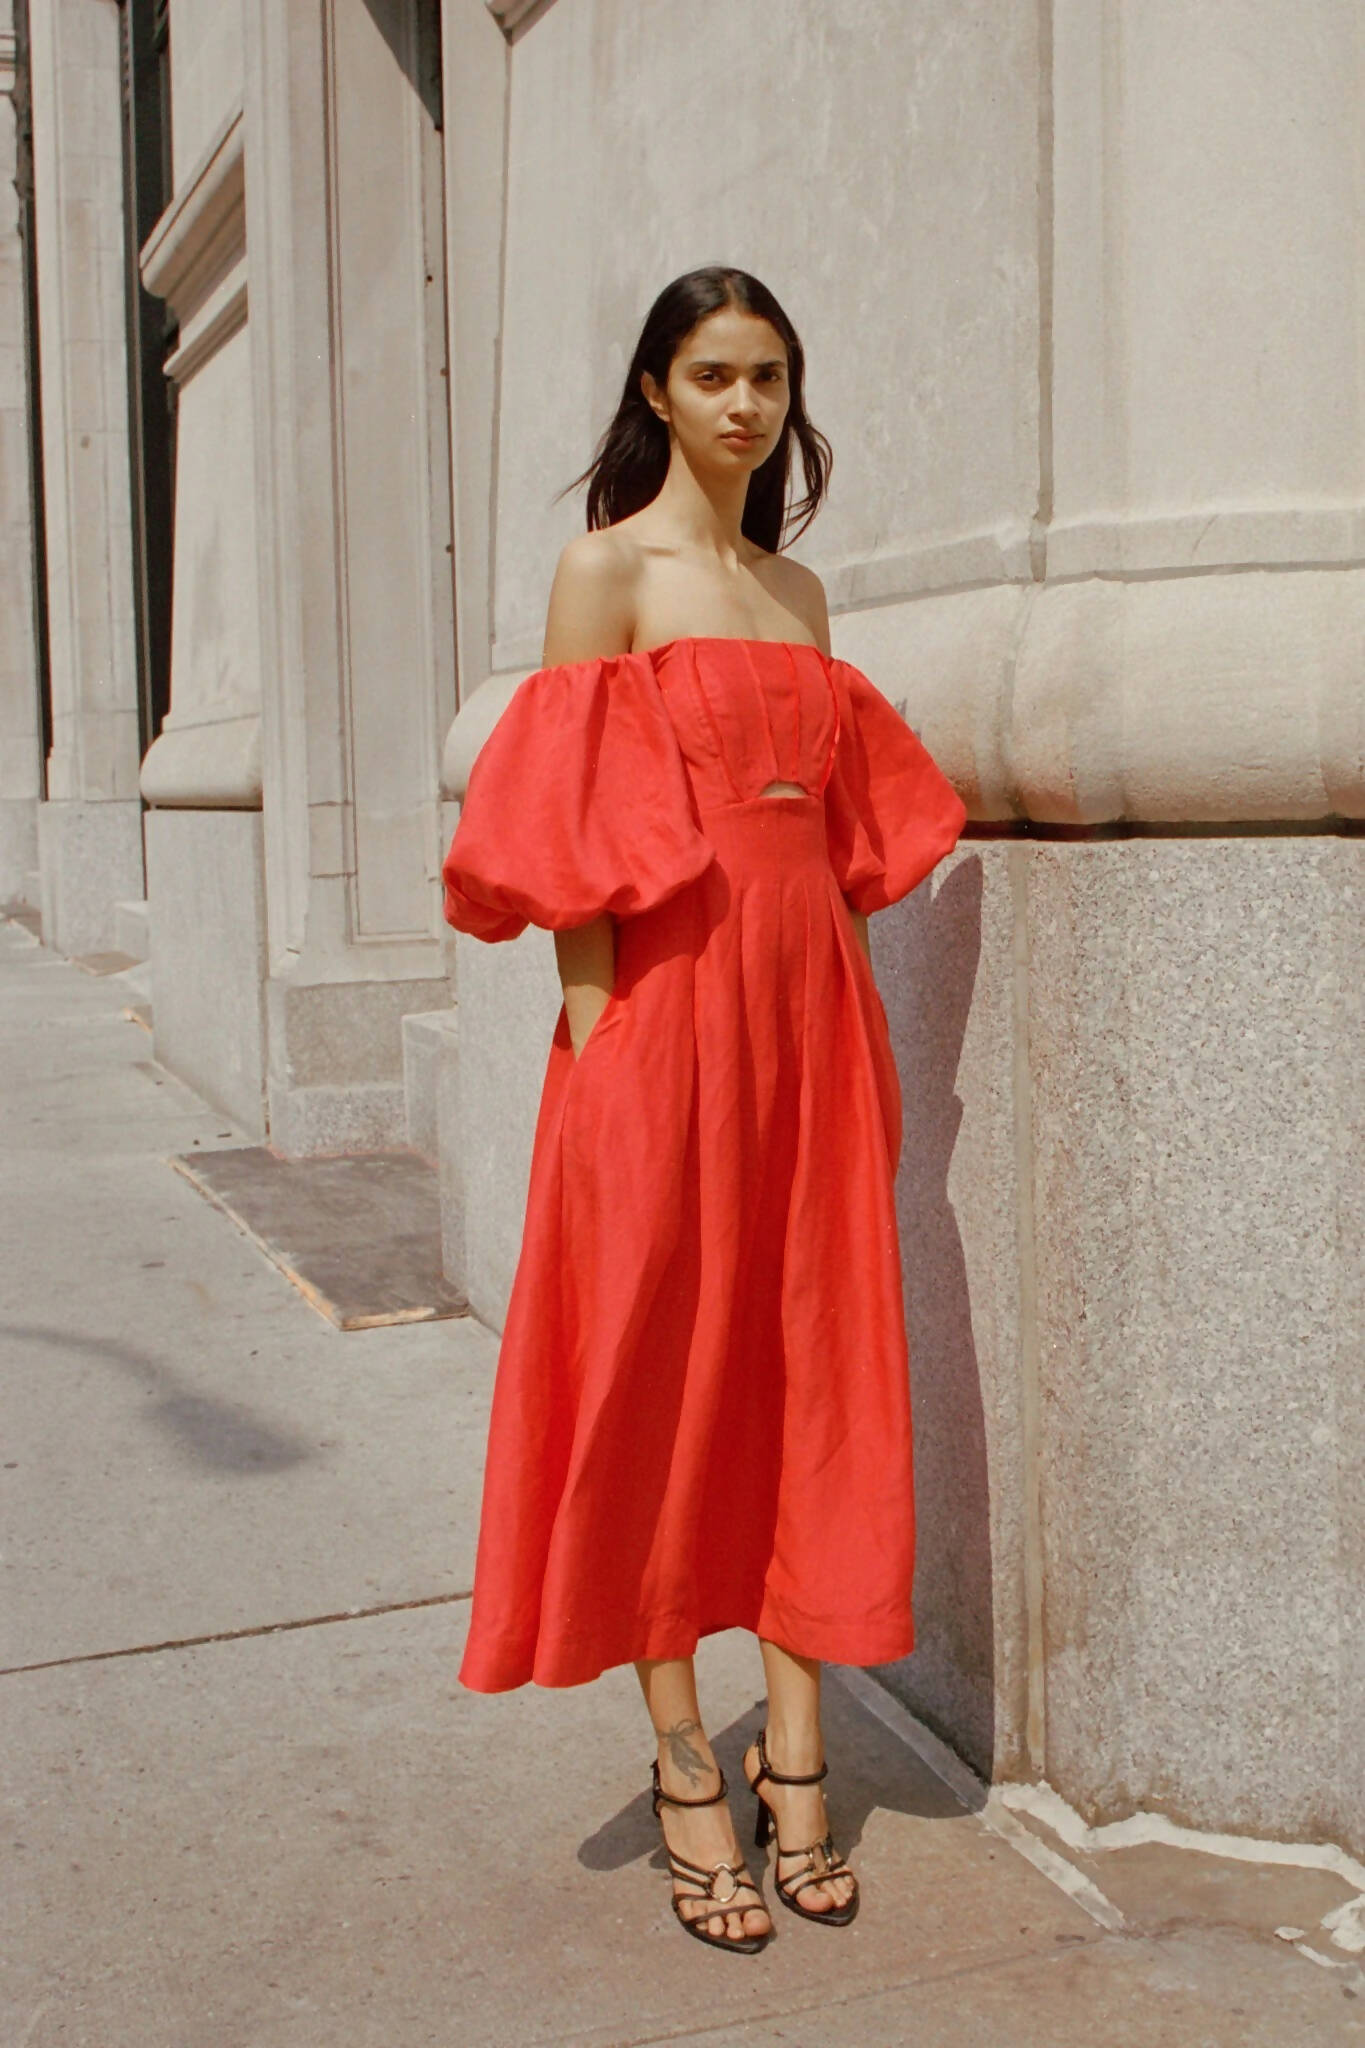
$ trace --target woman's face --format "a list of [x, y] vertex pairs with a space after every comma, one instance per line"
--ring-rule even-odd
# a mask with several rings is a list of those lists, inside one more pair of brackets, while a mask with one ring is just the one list
[[681, 344], [671, 363], [665, 393], [647, 372], [641, 383], [652, 408], [670, 424], [671, 432], [694, 470], [750, 473], [773, 452], [790, 405], [786, 344], [768, 320], [728, 306], [704, 318]]

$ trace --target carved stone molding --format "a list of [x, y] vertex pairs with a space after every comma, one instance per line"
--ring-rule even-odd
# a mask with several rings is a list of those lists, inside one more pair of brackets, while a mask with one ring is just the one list
[[181, 386], [245, 324], [248, 316], [247, 267], [244, 256], [198, 306], [194, 314], [181, 324], [179, 345], [164, 364], [165, 375]]
[[544, 8], [547, 0], [486, 0], [489, 9], [504, 33], [510, 35], [533, 13]]
[[463, 801], [474, 760], [517, 688], [531, 670], [520, 667], [512, 671], [492, 675], [466, 696], [455, 719], [449, 727], [443, 749], [441, 778], [443, 795]]
[[244, 128], [241, 109], [236, 110], [219, 129], [143, 247], [139, 265], [146, 290], [167, 300], [183, 327], [244, 258], [246, 244]]
[[168, 719], [142, 762], [140, 790], [147, 802], [157, 808], [230, 809], [260, 810], [262, 802], [261, 738], [259, 712], [252, 711], [218, 720], [178, 724]]
[[835, 650], [865, 670], [917, 729], [980, 823], [1015, 819], [1061, 825], [1322, 822], [1365, 817], [1365, 573], [1356, 568], [1280, 569], [997, 585], [851, 611], [832, 621]]

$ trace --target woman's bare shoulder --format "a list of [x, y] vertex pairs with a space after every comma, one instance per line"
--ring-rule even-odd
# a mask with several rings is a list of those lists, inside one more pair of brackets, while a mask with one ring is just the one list
[[632, 535], [622, 533], [618, 527], [606, 527], [575, 536], [560, 553], [550, 592], [542, 660], [546, 666], [628, 652], [633, 638], [640, 565], [640, 546]]

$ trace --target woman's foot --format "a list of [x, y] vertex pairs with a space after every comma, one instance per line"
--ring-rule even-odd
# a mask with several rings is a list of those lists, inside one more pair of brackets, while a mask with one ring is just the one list
[[[661, 1804], [659, 1818], [667, 1847], [682, 1859], [709, 1870], [723, 1861], [737, 1870], [743, 1862], [727, 1801], [691, 1808]], [[677, 1723], [660, 1736], [658, 1747], [659, 1776], [662, 1792], [680, 1800], [709, 1799], [720, 1787], [720, 1770], [697, 1721]], [[700, 1897], [693, 1886], [674, 1883], [682, 1915], [703, 1925], [709, 1934], [734, 1940], [770, 1934], [773, 1925], [766, 1908], [752, 1899], [757, 1889], [741, 1880], [736, 1904], [720, 1911]]]
[[[772, 1811], [777, 1844], [784, 1841], [797, 1847], [776, 1853], [775, 1875], [779, 1883], [794, 1878], [811, 1865], [804, 1845], [822, 1843], [830, 1832], [822, 1785], [790, 1786], [764, 1779], [756, 1794]], [[765, 1736], [768, 1760], [773, 1770], [786, 1774], [805, 1775], [819, 1770], [824, 1760], [820, 1735], [786, 1737], [770, 1723]], [[857, 1887], [853, 1874], [846, 1871], [801, 1888], [800, 1905], [811, 1912], [834, 1911], [848, 1904]], [[761, 1767], [757, 1741], [746, 1750], [742, 1767], [751, 1786]]]

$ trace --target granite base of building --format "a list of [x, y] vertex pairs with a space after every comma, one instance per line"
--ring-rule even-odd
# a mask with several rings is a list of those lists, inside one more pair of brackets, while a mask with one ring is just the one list
[[166, 809], [148, 811], [146, 832], [154, 1039], [157, 1058], [255, 1139], [265, 1137], [265, 1014], [262, 990], [266, 971], [266, 923], [261, 812], [246, 810]]
[[907, 1110], [900, 1193], [915, 1399], [919, 1527], [916, 1653], [886, 1674], [904, 1699], [996, 1776], [1044, 1776], [1093, 1824], [1146, 1808], [1203, 1829], [1365, 1846], [1365, 1562], [1365, 1217], [1365, 841], [1348, 836], [1228, 836], [1078, 843], [967, 844], [917, 897], [874, 921], [874, 949], [900, 1056]]
[[58, 799], [38, 805], [37, 824], [43, 943], [69, 957], [114, 948], [117, 903], [141, 897], [144, 892], [142, 806], [139, 800], [108, 800]]
[[270, 1055], [267, 1091], [271, 1147], [287, 1158], [297, 1158], [337, 1152], [381, 1150], [409, 1143], [404, 1053], [404, 1018], [448, 1006], [449, 983], [443, 970], [429, 978], [313, 981], [273, 977], [266, 987]]
[[38, 832], [37, 827], [38, 799], [30, 797], [0, 799], [0, 902], [17, 901], [28, 903], [35, 909], [40, 909], [41, 887], [35, 888], [35, 879], [39, 874]]

